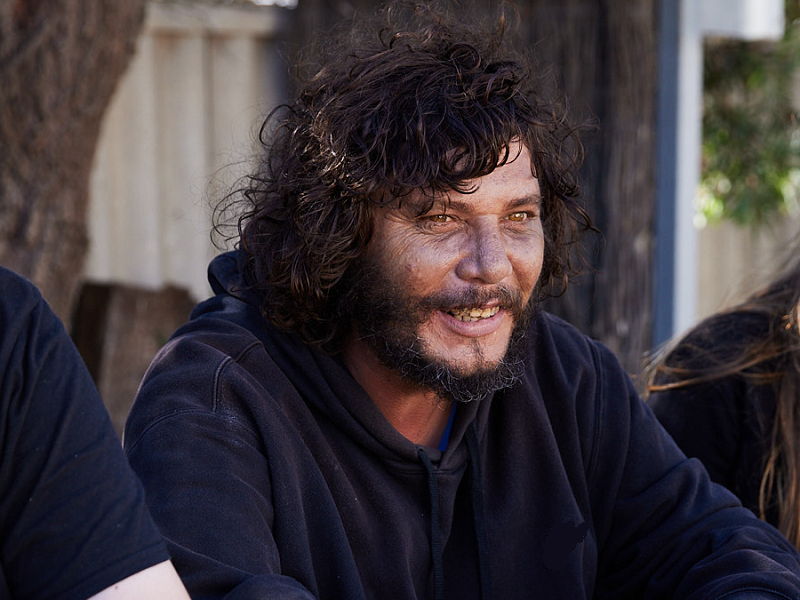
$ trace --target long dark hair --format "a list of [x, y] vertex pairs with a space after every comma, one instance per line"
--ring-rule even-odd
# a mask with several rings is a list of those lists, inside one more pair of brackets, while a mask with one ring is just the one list
[[351, 323], [341, 304], [343, 278], [370, 240], [373, 211], [414, 192], [430, 197], [451, 190], [470, 192], [468, 181], [486, 175], [509, 160], [509, 143], [519, 140], [528, 148], [543, 195], [545, 254], [539, 289], [543, 297], [564, 292], [569, 275], [577, 269], [569, 248], [592, 223], [577, 201], [580, 191], [576, 176], [583, 148], [558, 103], [545, 101], [526, 61], [506, 48], [507, 13], [503, 12], [495, 29], [489, 30], [431, 3], [394, 3], [380, 15], [380, 25], [358, 24], [349, 34], [321, 49], [321, 63], [293, 103], [281, 107], [264, 123], [260, 138], [265, 150], [259, 169], [240, 192], [246, 207], [239, 220], [239, 249], [246, 257], [247, 276], [265, 295], [262, 311], [267, 319], [280, 328], [297, 331], [305, 341], [336, 352]]
[[[646, 393], [662, 392], [735, 376], [741, 377], [750, 385], [771, 385], [775, 391], [776, 401], [774, 417], [770, 425], [769, 448], [764, 460], [758, 499], [760, 518], [765, 519], [768, 508], [776, 506], [778, 517], [777, 527], [796, 547], [800, 548], [800, 235], [798, 235], [783, 267], [773, 281], [751, 295], [743, 302], [705, 319], [656, 357], [646, 372]], [[690, 340], [714, 339], [721, 323], [731, 323], [731, 316], [755, 319], [767, 325], [758, 329], [738, 328], [732, 342], [722, 346], [710, 344], [697, 345]], [[689, 364], [682, 360], [682, 356], [691, 356]]]

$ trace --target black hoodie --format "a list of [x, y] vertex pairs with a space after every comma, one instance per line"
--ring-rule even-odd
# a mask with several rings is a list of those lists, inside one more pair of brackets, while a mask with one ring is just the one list
[[327, 356], [267, 324], [258, 311], [260, 297], [243, 286], [234, 252], [212, 261], [210, 278], [215, 297], [197, 306], [189, 323], [178, 330], [152, 363], [137, 396], [124, 435], [130, 461], [144, 483], [151, 511], [167, 540], [174, 562], [194, 600], [290, 598], [356, 599], [621, 598], [800, 598], [800, 556], [776, 531], [742, 508], [732, 494], [710, 482], [699, 462], [685, 458], [637, 396], [627, 376], [607, 349], [550, 315], [541, 315], [530, 328], [525, 375], [518, 384], [478, 403], [459, 405], [448, 446], [444, 452], [414, 445], [396, 431], [336, 357]]

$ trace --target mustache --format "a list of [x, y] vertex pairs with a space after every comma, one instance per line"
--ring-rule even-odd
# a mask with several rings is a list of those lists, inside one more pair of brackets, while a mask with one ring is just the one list
[[425, 310], [438, 310], [447, 311], [482, 306], [494, 302], [502, 309], [510, 311], [515, 315], [521, 314], [525, 307], [520, 290], [500, 286], [490, 289], [474, 286], [458, 290], [446, 290], [421, 298], [418, 305]]

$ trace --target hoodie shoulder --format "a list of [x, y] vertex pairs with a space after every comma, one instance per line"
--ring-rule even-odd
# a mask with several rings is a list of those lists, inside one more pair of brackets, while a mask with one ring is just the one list
[[568, 322], [544, 312], [534, 326], [534, 341], [532, 345], [532, 366], [529, 375], [535, 382], [547, 411], [556, 429], [568, 437], [575, 431], [580, 432], [580, 445], [585, 464], [589, 465], [603, 434], [604, 425], [614, 420], [614, 414], [626, 413], [630, 410], [631, 402], [638, 403], [634, 389], [629, 377], [611, 351], [601, 343], [584, 334]]
[[[126, 445], [139, 438], [149, 427], [163, 419], [180, 414], [203, 413], [229, 419], [236, 413], [228, 409], [226, 402], [232, 395], [229, 390], [250, 386], [252, 377], [243, 364], [256, 359], [252, 356], [258, 354], [258, 363], [264, 364], [267, 358], [261, 341], [249, 328], [225, 316], [226, 305], [239, 303], [231, 298], [217, 296], [198, 305], [193, 312], [191, 320], [178, 329], [156, 355], [144, 375], [127, 420], [124, 435]], [[245, 392], [234, 397], [246, 397]]]
[[531, 352], [537, 376], [547, 378], [549, 385], [565, 390], [572, 390], [571, 395], [579, 394], [586, 400], [597, 395], [623, 393], [627, 398], [633, 390], [630, 378], [610, 349], [600, 342], [579, 331], [576, 327], [559, 318], [544, 312], [535, 325]]

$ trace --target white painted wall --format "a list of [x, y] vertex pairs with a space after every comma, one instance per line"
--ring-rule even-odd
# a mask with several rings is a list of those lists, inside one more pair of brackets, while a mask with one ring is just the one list
[[700, 5], [702, 26], [705, 35], [729, 37], [745, 40], [779, 39], [784, 33], [784, 0], [701, 0]]

